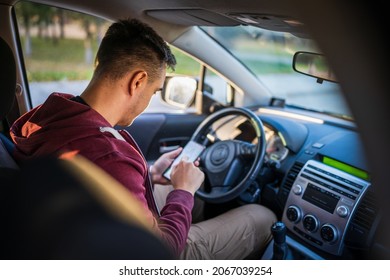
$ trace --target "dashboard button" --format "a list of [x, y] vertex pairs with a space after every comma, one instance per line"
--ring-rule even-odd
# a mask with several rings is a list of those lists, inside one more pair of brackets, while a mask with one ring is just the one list
[[343, 218], [347, 217], [349, 213], [349, 209], [345, 206], [341, 205], [342, 206], [337, 207], [336, 211], [339, 216]]
[[323, 147], [325, 145], [323, 143], [319, 143], [317, 142], [313, 144], [312, 147], [319, 149]]
[[293, 189], [292, 188], [294, 194], [298, 195], [302, 194], [302, 191], [303, 189], [301, 185], [298, 184], [294, 186]]
[[305, 216], [303, 220], [303, 225], [306, 230], [310, 232], [314, 232], [318, 229], [318, 225], [319, 225], [318, 221], [316, 217], [310, 214], [309, 214]]

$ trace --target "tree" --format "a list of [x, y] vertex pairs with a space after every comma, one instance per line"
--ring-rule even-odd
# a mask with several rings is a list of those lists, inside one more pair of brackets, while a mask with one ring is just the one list
[[37, 7], [35, 4], [28, 2], [23, 2], [18, 5], [16, 5], [16, 13], [20, 18], [19, 22], [24, 26], [25, 32], [25, 37], [24, 48], [25, 56], [29, 57], [32, 53], [31, 36], [31, 28], [34, 23], [34, 17], [36, 17], [37, 13]]

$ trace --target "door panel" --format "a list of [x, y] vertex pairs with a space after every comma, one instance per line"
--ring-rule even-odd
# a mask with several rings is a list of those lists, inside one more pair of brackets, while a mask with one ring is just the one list
[[146, 113], [139, 116], [130, 127], [125, 128], [134, 138], [137, 142], [145, 156], [148, 162], [153, 162], [163, 153], [185, 145], [191, 137], [193, 133], [205, 117], [204, 115], [190, 114], [174, 114], [152, 113]]

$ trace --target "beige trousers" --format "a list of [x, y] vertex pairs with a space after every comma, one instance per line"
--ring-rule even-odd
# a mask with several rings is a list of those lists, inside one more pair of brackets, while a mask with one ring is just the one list
[[[248, 204], [231, 210], [211, 219], [192, 224], [190, 228], [185, 249], [180, 255], [180, 259], [247, 259], [260, 258], [263, 251], [268, 243], [271, 239], [271, 226], [276, 220], [275, 214], [269, 209], [257, 204]], [[164, 205], [168, 194], [172, 189], [172, 186], [155, 185], [155, 196], [157, 205], [161, 210]], [[193, 214], [199, 212], [199, 204], [196, 199]]]

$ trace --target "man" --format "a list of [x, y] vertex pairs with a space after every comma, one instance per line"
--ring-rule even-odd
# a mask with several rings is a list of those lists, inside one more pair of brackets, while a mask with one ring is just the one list
[[[193, 163], [182, 160], [173, 169], [171, 175], [171, 183], [161, 176], [163, 172], [179, 154], [181, 149], [162, 155], [149, 170], [142, 154], [132, 137], [125, 131], [116, 131], [113, 126], [130, 126], [135, 118], [145, 110], [154, 94], [162, 88], [167, 67], [175, 67], [176, 60], [166, 43], [148, 26], [136, 20], [122, 20], [111, 25], [104, 37], [97, 53], [95, 71], [90, 83], [81, 95], [76, 97], [69, 94], [53, 93], [44, 104], [23, 115], [11, 128], [11, 136], [16, 145], [15, 157], [19, 161], [48, 154], [59, 154], [69, 151], [76, 151], [99, 166], [123, 184], [144, 206], [150, 224], [178, 257], [185, 258], [245, 258], [254, 251], [258, 253], [270, 238], [269, 229], [275, 217], [272, 212], [258, 205], [234, 210], [225, 217], [216, 218], [191, 227], [191, 213], [194, 202], [194, 194], [204, 180], [204, 173], [197, 167], [198, 162]], [[173, 190], [168, 194], [163, 208], [159, 211], [155, 202], [152, 183], [159, 184], [172, 184]], [[228, 232], [220, 233], [217, 229], [226, 226], [228, 219], [238, 219], [242, 224], [236, 223]], [[241, 246], [237, 239], [242, 240], [247, 246]], [[193, 234], [189, 236], [190, 227]]]

